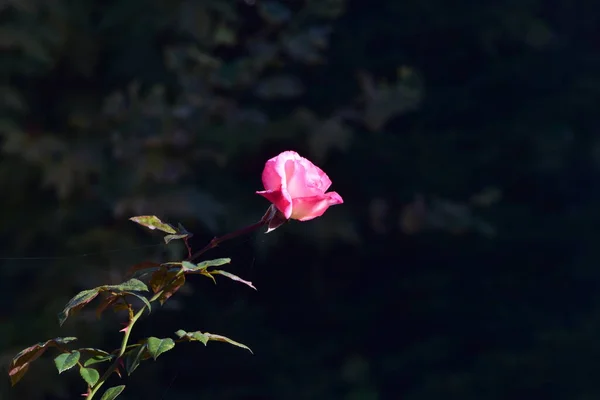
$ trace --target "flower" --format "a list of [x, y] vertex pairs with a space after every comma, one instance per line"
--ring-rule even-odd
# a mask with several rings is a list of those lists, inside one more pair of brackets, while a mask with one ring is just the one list
[[310, 161], [293, 151], [285, 151], [266, 162], [262, 175], [262, 180], [265, 190], [255, 192], [270, 201], [282, 213], [285, 220], [293, 219], [301, 221], [311, 220], [322, 215], [330, 206], [343, 203], [342, 197], [336, 192], [326, 192], [332, 182], [324, 172]]

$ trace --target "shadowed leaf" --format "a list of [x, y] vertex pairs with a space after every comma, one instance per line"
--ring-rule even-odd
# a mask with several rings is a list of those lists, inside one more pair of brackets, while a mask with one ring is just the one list
[[132, 372], [136, 370], [143, 358], [143, 355], [146, 350], [146, 344], [140, 346], [130, 351], [125, 361], [125, 368], [129, 376]]
[[125, 389], [125, 385], [120, 385], [118, 386], [112, 387], [106, 390], [100, 400], [113, 400], [117, 398], [123, 391]]

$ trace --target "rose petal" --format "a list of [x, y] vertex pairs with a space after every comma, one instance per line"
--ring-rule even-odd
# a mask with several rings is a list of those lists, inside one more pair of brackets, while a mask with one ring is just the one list
[[299, 198], [295, 198], [291, 201], [293, 202], [291, 218], [302, 221], [307, 221], [320, 216], [331, 206], [338, 204], [342, 204], [343, 200], [337, 192], [330, 192], [323, 195]]
[[311, 186], [317, 189], [322, 193], [325, 193], [332, 183], [330, 179], [326, 173], [307, 159], [300, 157], [299, 162], [304, 168], [306, 172], [305, 173], [307, 185]]
[[280, 188], [285, 178], [285, 172], [283, 166], [276, 157], [267, 161], [264, 169], [262, 173], [262, 182], [265, 190], [276, 190]]
[[275, 190], [257, 191], [256, 193], [264, 197], [268, 200], [280, 211], [284, 214], [285, 218], [289, 219], [292, 213], [292, 201], [290, 196], [287, 190], [280, 190]]

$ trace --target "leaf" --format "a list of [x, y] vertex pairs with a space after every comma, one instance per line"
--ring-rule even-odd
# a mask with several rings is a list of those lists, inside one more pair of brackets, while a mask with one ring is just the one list
[[[117, 285], [106, 285], [80, 292], [69, 301], [63, 310], [58, 316], [61, 327], [70, 314], [80, 309], [97, 297], [99, 293], [107, 291], [131, 292], [136, 291], [149, 291], [148, 287], [140, 280], [134, 278]], [[108, 299], [97, 308], [97, 317], [110, 305], [114, 303], [114, 301]]]
[[20, 381], [27, 371], [30, 363], [34, 361], [41, 356], [45, 352], [47, 348], [68, 343], [77, 339], [74, 337], [66, 337], [62, 338], [57, 338], [38, 343], [23, 350], [14, 356], [9, 367], [9, 376], [11, 380], [11, 385], [13, 386]]
[[247, 285], [255, 290], [258, 290], [253, 286], [252, 282], [244, 280], [235, 275], [225, 271], [219, 270], [214, 270], [209, 272], [211, 273], [209, 274], [219, 274], [229, 278], [235, 281], [237, 281], [243, 283]]
[[181, 274], [183, 275], [178, 275], [177, 278], [170, 283], [164, 288], [164, 292], [160, 298], [159, 299], [159, 303], [163, 304], [185, 284], [185, 275]]
[[72, 298], [67, 304], [63, 310], [58, 316], [59, 320], [59, 324], [62, 326], [70, 314], [77, 311], [82, 308], [88, 303], [94, 299], [99, 293], [99, 288], [94, 288], [96, 289], [85, 290], [79, 293]]
[[185, 271], [193, 271], [199, 268], [198, 267], [198, 266], [188, 261], [184, 261], [182, 262], [181, 263], [182, 269]]
[[83, 365], [87, 367], [91, 365], [100, 363], [112, 360], [114, 356], [110, 355], [106, 356], [94, 356], [89, 358], [85, 361]]
[[201, 342], [207, 346], [208, 341], [216, 341], [228, 343], [235, 346], [245, 349], [249, 351], [253, 354], [252, 350], [247, 346], [221, 335], [212, 334], [207, 332], [202, 332], [198, 331], [194, 332], [187, 332], [183, 330], [179, 330], [174, 333], [181, 339], [184, 339], [188, 341], [197, 341]]
[[79, 352], [91, 354], [91, 357], [86, 360], [83, 365], [86, 367], [94, 364], [103, 362], [108, 361], [114, 358], [115, 356], [103, 350], [94, 348], [79, 348]]
[[154, 337], [149, 337], [147, 341], [147, 347], [148, 351], [155, 361], [159, 355], [174, 348], [176, 343], [170, 338], [161, 339]]
[[75, 350], [75, 351], [69, 353], [65, 353], [61, 354], [54, 359], [55, 365], [59, 373], [60, 374], [65, 371], [75, 366], [80, 358], [80, 352]]
[[213, 275], [212, 275], [208, 272], [204, 271], [203, 273], [202, 271], [202, 275], [208, 277], [212, 280], [215, 285], [217, 284], [216, 281], [216, 280]]
[[99, 375], [98, 371], [92, 368], [89, 368], [83, 367], [81, 368], [80, 369], [80, 374], [81, 376], [86, 382], [90, 387], [94, 385], [98, 382], [100, 376]]
[[87, 353], [96, 356], [110, 356], [110, 353], [107, 352], [101, 349], [93, 348], [79, 348], [81, 349], [77, 349], [81, 352]]
[[154, 216], [138, 216], [129, 218], [130, 220], [148, 228], [152, 230], [158, 229], [159, 230], [165, 232], [169, 234], [176, 234], [177, 232], [172, 226], [168, 224], [161, 221], [158, 217]]
[[188, 238], [189, 236], [189, 234], [170, 234], [163, 237], [166, 244], [173, 240]]
[[147, 292], [149, 290], [145, 283], [137, 279], [133, 278], [129, 280], [118, 285], [106, 285], [99, 288], [101, 290], [113, 290], [125, 292], [136, 291], [142, 291]]
[[100, 400], [113, 400], [115, 399], [122, 393], [126, 386], [124, 385], [120, 385], [118, 386], [112, 387], [106, 390]]
[[178, 273], [175, 271], [168, 271], [165, 267], [161, 267], [161, 268], [155, 271], [152, 275], [149, 282], [150, 287], [153, 293], [157, 293], [165, 287], [168, 283]]
[[231, 259], [229, 258], [220, 258], [218, 259], [208, 260], [197, 264], [197, 266], [196, 270], [206, 269], [207, 268], [212, 267], [216, 267], [231, 263]]
[[189, 238], [193, 237], [193, 234], [187, 231], [184, 226], [180, 223], [179, 222], [176, 234], [171, 234], [164, 236], [164, 240], [166, 244], [173, 240]]
[[138, 367], [142, 359], [143, 354], [147, 348], [145, 344], [137, 347], [129, 352], [125, 362], [125, 368], [129, 376]]
[[224, 336], [208, 333], [204, 333], [204, 335], [208, 336], [208, 340], [211, 341], [218, 341], [228, 343], [235, 346], [248, 350], [249, 352], [253, 354], [252, 350], [247, 346], [241, 343], [235, 341]]

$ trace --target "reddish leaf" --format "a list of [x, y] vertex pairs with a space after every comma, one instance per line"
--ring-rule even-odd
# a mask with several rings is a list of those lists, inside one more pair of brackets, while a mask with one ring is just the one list
[[29, 368], [29, 364], [38, 358], [50, 347], [55, 347], [61, 344], [65, 344], [77, 339], [73, 337], [66, 337], [64, 338], [57, 338], [38, 343], [25, 349], [20, 352], [13, 358], [9, 368], [9, 374], [13, 387], [22, 378]]
[[149, 282], [150, 287], [153, 293], [158, 293], [168, 282], [168, 271], [164, 266], [155, 271], [152, 275]]
[[179, 275], [171, 282], [164, 288], [164, 293], [159, 299], [161, 305], [163, 304], [185, 284], [185, 275]]
[[219, 270], [213, 270], [209, 272], [211, 273], [209, 274], [219, 274], [227, 277], [230, 279], [243, 283], [247, 285], [255, 290], [258, 290], [253, 286], [252, 282], [244, 280], [235, 275], [225, 271]]

